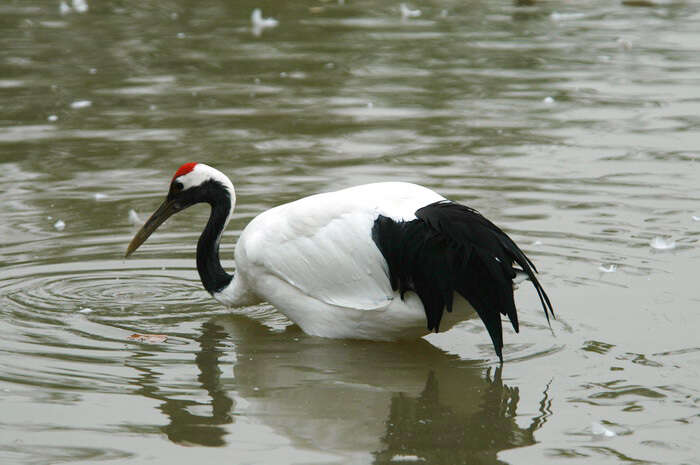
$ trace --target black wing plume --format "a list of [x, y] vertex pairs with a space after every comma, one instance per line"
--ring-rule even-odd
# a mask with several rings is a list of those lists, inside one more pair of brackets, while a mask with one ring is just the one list
[[501, 360], [503, 343], [500, 313], [508, 317], [515, 331], [520, 331], [513, 294], [512, 281], [518, 270], [513, 268], [514, 262], [525, 272], [537, 291], [548, 321], [551, 314], [554, 318], [551, 302], [535, 275], [537, 271], [534, 265], [508, 235], [474, 209], [449, 201], [441, 201], [426, 206], [416, 211], [416, 220], [398, 222], [381, 215], [375, 221], [372, 232], [374, 240], [388, 264], [391, 285], [394, 290], [399, 290], [402, 299], [406, 291], [415, 291], [425, 307], [428, 330], [438, 332], [444, 309], [451, 313], [454, 291], [459, 292], [474, 308], [487, 328], [497, 354]]

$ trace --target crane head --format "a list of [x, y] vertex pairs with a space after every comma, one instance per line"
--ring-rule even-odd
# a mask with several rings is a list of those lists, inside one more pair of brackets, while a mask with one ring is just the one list
[[156, 229], [171, 216], [197, 203], [206, 202], [213, 205], [217, 198], [223, 195], [229, 199], [232, 208], [235, 198], [233, 187], [230, 180], [222, 172], [202, 163], [191, 162], [183, 164], [176, 172], [172, 178], [166, 199], [150, 217], [132, 239], [126, 250], [125, 257], [131, 255], [139, 246], [143, 244]]

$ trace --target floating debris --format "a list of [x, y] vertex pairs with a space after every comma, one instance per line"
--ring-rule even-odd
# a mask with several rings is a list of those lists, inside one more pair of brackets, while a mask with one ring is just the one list
[[632, 48], [632, 45], [630, 41], [621, 37], [617, 37], [616, 41], [619, 46], [625, 50], [628, 50]]
[[184, 39], [186, 36], [184, 32], [180, 32], [176, 34], [176, 37], [179, 39]]
[[553, 12], [550, 14], [550, 18], [554, 21], [560, 21], [580, 19], [584, 18], [586, 14], [580, 13], [563, 13]]
[[50, 122], [56, 122], [58, 120], [58, 116], [56, 115], [49, 115], [47, 119]]
[[392, 457], [390, 461], [393, 462], [413, 462], [424, 461], [426, 460], [422, 457], [415, 455], [407, 455], [397, 454]]
[[655, 249], [660, 250], [668, 250], [676, 248], [676, 242], [672, 240], [668, 240], [662, 237], [657, 236], [650, 242], [650, 246]]
[[92, 106], [92, 102], [89, 100], [77, 100], [79, 101], [75, 101], [70, 104], [70, 107], [74, 109], [79, 109], [86, 108]]
[[591, 427], [592, 434], [597, 436], [612, 437], [616, 436], [615, 432], [609, 429], [602, 424], [598, 422], [592, 422]]
[[74, 10], [78, 13], [85, 13], [89, 10], [88, 4], [86, 0], [72, 0], [73, 11]]
[[89, 8], [88, 4], [86, 0], [72, 0], [72, 8], [65, 0], [61, 0], [59, 7], [59, 13], [62, 15], [66, 15], [74, 12], [82, 14], [87, 12]]
[[141, 334], [135, 333], [127, 337], [130, 340], [139, 342], [156, 343], [160, 343], [164, 342], [169, 338], [165, 335], [161, 334]]
[[547, 97], [543, 99], [543, 102], [548, 105], [550, 105], [554, 103], [555, 101], [553, 97], [549, 96], [547, 96]]
[[56, 230], [60, 231], [64, 230], [66, 225], [65, 222], [59, 219], [53, 225]]
[[420, 9], [410, 9], [405, 3], [401, 3], [400, 6], [401, 15], [403, 20], [413, 17], [420, 17], [422, 13]]
[[93, 196], [95, 200], [102, 200], [108, 197], [106, 194], [102, 193], [95, 193]]
[[71, 13], [72, 11], [72, 9], [65, 1], [61, 1], [59, 7], [59, 12], [61, 15], [65, 15]]
[[130, 223], [134, 225], [141, 225], [143, 222], [140, 218], [135, 210], [131, 209], [130, 209], [128, 213], [128, 218]]
[[693, 221], [700, 221], [700, 216], [697, 216], [693, 215], [692, 218]]
[[278, 26], [279, 22], [277, 19], [271, 17], [263, 18], [261, 9], [255, 8], [251, 15], [251, 21], [253, 29], [253, 33], [256, 37], [260, 35], [264, 29], [273, 28]]
[[79, 310], [79, 313], [86, 314], [92, 313], [94, 311], [90, 308], [81, 308], [83, 309]]
[[613, 264], [605, 265], [604, 264], [598, 267], [599, 271], [603, 272], [604, 273], [612, 273], [616, 271], [617, 269], [617, 264]]

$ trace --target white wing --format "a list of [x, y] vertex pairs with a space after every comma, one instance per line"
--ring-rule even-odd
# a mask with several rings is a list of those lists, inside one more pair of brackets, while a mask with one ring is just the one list
[[[425, 205], [444, 198], [421, 186], [404, 183], [376, 183], [309, 197], [268, 210], [254, 219], [244, 230], [238, 244], [236, 254], [238, 263], [239, 255], [246, 263], [246, 268], [272, 274], [288, 283], [310, 297], [335, 306], [363, 310], [384, 308], [392, 301], [393, 293], [388, 276], [388, 267], [381, 253], [372, 239], [372, 227], [378, 215], [407, 220], [415, 218], [414, 211]], [[249, 276], [248, 281], [254, 286], [255, 276]]]

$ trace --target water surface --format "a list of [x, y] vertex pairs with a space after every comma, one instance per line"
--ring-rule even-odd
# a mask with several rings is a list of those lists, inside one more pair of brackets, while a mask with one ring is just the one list
[[[111, 463], [403, 463], [644, 463], [699, 464], [700, 414], [700, 295], [698, 288], [700, 217], [700, 10], [694, 2], [414, 2], [422, 16], [402, 20], [398, 2], [107, 1], [91, 4], [88, 13], [61, 15], [55, 1], [11, 0], [0, 6], [0, 451], [2, 464]], [[534, 291], [525, 285], [517, 293], [522, 333], [506, 330], [503, 367], [498, 364], [486, 332], [476, 319], [411, 345], [326, 340], [305, 335], [267, 305], [229, 311], [211, 300], [199, 283], [194, 264], [195, 242], [209, 211], [201, 205], [171, 219], [128, 262], [121, 258], [135, 228], [128, 216], [132, 208], [144, 219], [161, 201], [173, 172], [187, 161], [205, 161], [232, 176], [239, 203], [221, 249], [229, 269], [239, 231], [260, 211], [305, 195], [370, 181], [403, 180], [420, 183], [476, 208], [507, 230], [536, 263], [558, 317], [549, 329]], [[254, 35], [248, 17], [255, 6], [279, 20], [279, 27]], [[158, 345], [129, 340], [133, 333], [166, 334], [169, 340]]]

